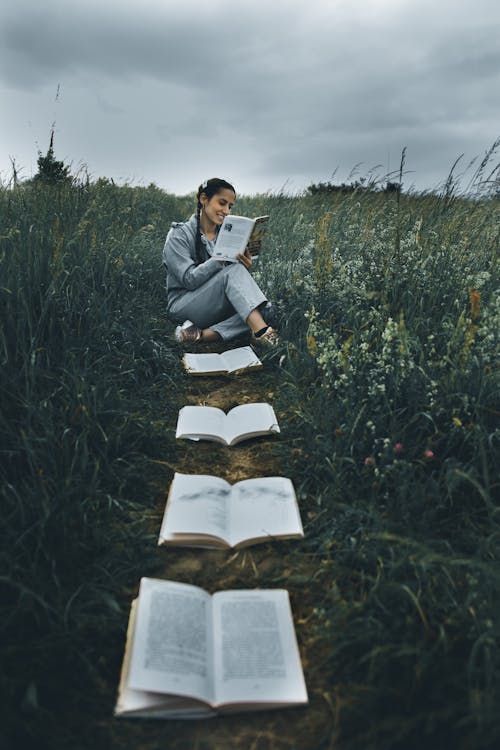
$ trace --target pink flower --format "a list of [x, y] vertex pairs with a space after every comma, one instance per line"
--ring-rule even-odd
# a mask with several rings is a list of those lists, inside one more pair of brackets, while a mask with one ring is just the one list
[[402, 443], [399, 442], [395, 444], [393, 448], [394, 453], [399, 454], [403, 452], [404, 451], [404, 447]]
[[434, 458], [434, 454], [432, 450], [428, 449], [424, 451], [424, 454], [425, 458], [430, 460]]
[[364, 460], [364, 465], [368, 467], [371, 467], [375, 465], [375, 458], [372, 456], [367, 456]]

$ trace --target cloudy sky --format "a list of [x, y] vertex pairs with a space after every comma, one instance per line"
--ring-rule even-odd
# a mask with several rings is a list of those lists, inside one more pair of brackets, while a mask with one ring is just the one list
[[433, 188], [444, 181], [454, 161], [463, 154], [459, 172], [474, 159], [480, 160], [500, 135], [500, 3], [496, 0], [42, 0], [1, 0], [0, 17], [0, 179], [9, 182], [12, 158], [24, 178], [35, 174], [38, 151], [47, 152], [51, 128], [55, 122], [55, 154], [77, 171], [85, 167], [93, 178], [107, 176], [118, 182], [146, 185], [152, 182], [176, 194], [189, 193], [208, 176], [224, 176], [244, 194], [284, 189], [294, 192], [321, 180], [345, 181], [351, 175], [383, 174], [398, 169], [402, 148], [407, 147], [405, 185], [421, 189]]

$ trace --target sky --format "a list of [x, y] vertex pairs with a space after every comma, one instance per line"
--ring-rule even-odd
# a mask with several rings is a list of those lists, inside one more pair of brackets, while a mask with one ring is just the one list
[[156, 185], [179, 196], [192, 192], [204, 180], [217, 175], [230, 181], [241, 194], [285, 191], [297, 194], [312, 183], [397, 175], [405, 148], [404, 183], [406, 189], [431, 190], [443, 183], [458, 158], [455, 174], [465, 181], [500, 136], [500, 4], [497, 0], [69, 0], [2, 0], [0, 7], [0, 179], [4, 185], [12, 178], [12, 161], [21, 177], [28, 178], [36, 174], [38, 154], [47, 152], [53, 126], [55, 157], [70, 165], [72, 173], [111, 178], [119, 184]]

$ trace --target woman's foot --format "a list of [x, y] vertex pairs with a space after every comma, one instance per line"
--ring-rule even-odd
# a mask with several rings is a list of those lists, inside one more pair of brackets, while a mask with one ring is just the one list
[[279, 336], [277, 331], [270, 326], [266, 326], [265, 328], [258, 332], [253, 334], [253, 339], [256, 344], [262, 344], [268, 346], [276, 346], [279, 342]]
[[202, 330], [195, 325], [190, 320], [186, 320], [183, 324], [176, 327], [174, 336], [175, 335], [175, 340], [181, 343], [191, 343], [200, 341], [202, 337]]

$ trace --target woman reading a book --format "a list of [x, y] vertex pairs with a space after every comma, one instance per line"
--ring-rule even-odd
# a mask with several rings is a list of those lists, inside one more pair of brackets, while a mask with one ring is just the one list
[[248, 247], [237, 256], [238, 262], [225, 263], [212, 258], [216, 237], [225, 217], [230, 213], [236, 198], [235, 190], [231, 184], [221, 178], [213, 178], [200, 185], [197, 192], [197, 211], [188, 222], [173, 223], [166, 239], [163, 251], [163, 263], [166, 269], [167, 309], [170, 319], [178, 324], [175, 334], [177, 340], [186, 343], [200, 341], [206, 342], [232, 339], [250, 331], [255, 339], [264, 343], [275, 343], [278, 335], [272, 326], [274, 310], [250, 273], [252, 258]]

